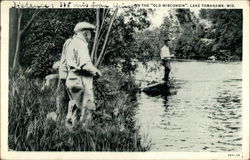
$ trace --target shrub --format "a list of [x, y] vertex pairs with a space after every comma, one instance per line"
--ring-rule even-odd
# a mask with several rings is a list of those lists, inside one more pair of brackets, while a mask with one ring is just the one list
[[21, 74], [10, 75], [9, 98], [9, 123], [8, 127], [9, 131], [9, 135], [8, 139], [9, 143], [9, 148], [18, 151], [144, 151], [148, 149], [148, 147], [142, 147], [140, 143], [139, 128], [136, 127], [133, 117], [135, 113], [136, 103], [133, 94], [130, 94], [134, 87], [133, 79], [128, 80], [128, 76], [120, 72], [113, 69], [105, 69], [103, 77], [95, 81], [95, 92], [97, 104], [97, 108], [93, 118], [93, 125], [87, 130], [82, 130], [77, 133], [71, 133], [67, 131], [64, 120], [55, 122], [50, 120], [46, 120], [46, 115], [50, 112], [56, 110], [55, 101], [55, 96], [53, 92], [43, 92], [39, 89], [42, 87], [42, 81], [38, 79], [28, 80]]

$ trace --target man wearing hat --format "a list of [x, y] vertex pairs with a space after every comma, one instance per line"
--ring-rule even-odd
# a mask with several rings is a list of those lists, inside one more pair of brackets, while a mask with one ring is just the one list
[[168, 44], [170, 40], [169, 38], [168, 38], [164, 40], [163, 45], [161, 49], [160, 55], [161, 57], [162, 63], [165, 68], [165, 71], [163, 80], [165, 81], [169, 81], [169, 75], [171, 68], [170, 63], [170, 59], [175, 55], [170, 54], [169, 46]]
[[91, 33], [95, 28], [93, 25], [86, 22], [80, 22], [75, 26], [74, 30], [75, 34], [74, 36], [67, 45], [65, 57], [65, 63], [68, 71], [66, 81], [66, 86], [67, 90], [70, 100], [68, 106], [68, 111], [66, 119], [66, 124], [69, 128], [73, 130], [77, 129], [82, 126], [84, 127], [92, 117], [92, 113], [95, 109], [93, 89], [93, 77], [102, 75], [100, 71], [92, 64], [88, 48], [88, 44], [91, 38]]

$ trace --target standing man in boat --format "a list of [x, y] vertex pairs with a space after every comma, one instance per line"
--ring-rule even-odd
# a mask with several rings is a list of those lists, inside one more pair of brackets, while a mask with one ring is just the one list
[[160, 56], [161, 56], [162, 64], [165, 68], [164, 70], [165, 74], [164, 72], [164, 76], [163, 80], [167, 82], [168, 80], [169, 82], [169, 74], [171, 69], [170, 62], [171, 58], [175, 56], [170, 53], [169, 44], [170, 39], [168, 38], [163, 40], [163, 45], [161, 49]]

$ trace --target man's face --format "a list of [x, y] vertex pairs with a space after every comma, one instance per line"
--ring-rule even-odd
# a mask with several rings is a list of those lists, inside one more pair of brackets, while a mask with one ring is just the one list
[[164, 41], [164, 44], [167, 46], [169, 46], [169, 41]]
[[85, 33], [86, 37], [85, 37], [87, 42], [90, 42], [91, 36], [91, 31], [90, 30], [86, 30]]

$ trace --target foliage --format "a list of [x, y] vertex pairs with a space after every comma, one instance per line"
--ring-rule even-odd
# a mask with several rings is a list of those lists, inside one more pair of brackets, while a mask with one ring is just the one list
[[243, 23], [243, 19], [242, 10], [236, 9], [211, 10], [207, 9], [208, 10], [202, 9], [200, 13], [201, 18], [203, 18], [211, 21], [212, 22], [212, 26], [211, 27], [207, 32], [205, 36], [207, 37], [215, 40], [213, 46], [212, 50], [213, 54], [217, 56], [219, 59], [224, 60], [241, 60], [242, 58], [242, 37]]
[[[56, 9], [54, 10], [41, 10], [41, 13], [36, 17], [28, 30], [24, 33], [22, 41], [23, 43], [21, 49], [21, 65], [32, 68], [34, 77], [44, 77], [50, 73], [50, 69], [55, 61], [59, 60], [61, 53], [63, 44], [65, 40], [72, 36], [75, 24], [81, 21], [86, 21], [95, 24], [95, 15], [96, 9]], [[123, 70], [127, 72], [134, 68], [131, 64], [132, 60], [131, 59], [135, 57], [136, 50], [135, 46], [136, 42], [133, 35], [136, 29], [141, 30], [148, 27], [151, 23], [146, 19], [147, 15], [147, 10], [125, 10], [123, 13], [116, 17], [113, 25], [108, 43], [108, 47], [105, 53], [104, 64], [111, 64], [115, 65], [119, 63], [127, 69]], [[108, 12], [107, 17], [104, 22], [104, 28], [101, 34], [105, 35], [110, 19], [112, 13]], [[29, 17], [35, 11], [23, 9], [24, 17]], [[100, 41], [100, 46], [103, 44], [104, 39], [103, 35]], [[24, 25], [29, 19], [25, 18], [22, 21]], [[119, 59], [125, 60], [125, 63], [121, 63]], [[98, 53], [101, 51], [101, 47], [99, 47]], [[92, 46], [90, 42], [90, 51]], [[104, 20], [102, 16], [100, 20]]]
[[[183, 59], [196, 59], [207, 60], [211, 56], [215, 56], [219, 60], [241, 60], [242, 56], [242, 10], [218, 10], [202, 9], [200, 12], [200, 16], [198, 17], [192, 12], [188, 9], [174, 9], [172, 14], [170, 11], [169, 16], [164, 17], [163, 24], [157, 28], [151, 30], [147, 30], [137, 33], [138, 41], [137, 39], [138, 48], [142, 55], [140, 61], [149, 61], [153, 59], [159, 59], [159, 55], [162, 42], [163, 39], [167, 38], [171, 38], [170, 47], [170, 52], [174, 54], [176, 58]], [[212, 23], [211, 26], [207, 24]]]
[[[51, 68], [54, 62], [60, 59], [60, 58], [64, 41], [73, 35], [73, 29], [76, 23], [80, 21], [86, 21], [92, 23], [94, 22], [95, 13], [93, 9], [83, 9], [85, 10], [77, 9], [56, 9], [54, 10], [42, 10], [40, 14], [35, 18], [33, 23], [28, 31], [24, 33], [22, 42], [23, 42], [21, 53], [21, 65], [32, 68], [34, 76], [43, 77], [49, 74], [50, 72], [49, 68]], [[23, 10], [25, 17], [29, 17], [30, 10]]]
[[135, 70], [136, 66], [132, 63], [133, 59], [138, 58], [137, 55], [142, 53], [138, 51], [137, 44], [138, 42], [135, 37], [135, 32], [137, 31], [144, 30], [144, 29], [149, 27], [150, 23], [147, 19], [148, 13], [149, 11], [142, 9], [136, 10], [132, 9], [128, 9], [123, 12], [115, 19], [110, 37], [111, 37], [108, 46], [109, 46], [106, 53], [103, 63], [106, 65], [110, 65], [110, 64], [115, 66], [120, 65], [122, 66], [124, 72], [128, 73]]
[[[124, 72], [134, 71], [137, 66], [133, 64], [133, 60], [137, 59], [142, 62], [150, 61], [153, 58], [159, 58], [159, 50], [162, 38], [170, 37], [172, 39], [171, 44], [171, 51], [178, 58], [206, 59], [212, 55], [216, 56], [219, 60], [240, 60], [242, 57], [242, 10], [216, 10], [202, 9], [198, 18], [188, 9], [176, 9], [174, 14], [170, 13], [170, 16], [165, 17], [162, 25], [154, 30], [145, 30], [150, 26], [150, 22], [148, 16], [152, 11], [144, 9], [134, 10], [136, 9], [124, 9], [115, 19], [108, 42], [103, 61], [104, 65], [122, 66]], [[23, 34], [20, 58], [22, 67], [23, 66], [32, 68], [33, 75], [37, 77], [43, 77], [51, 73], [50, 69], [54, 62], [59, 60], [63, 44], [65, 40], [73, 35], [73, 29], [76, 23], [80, 21], [86, 21], [95, 24], [95, 16], [96, 10], [92, 9], [60, 9], [48, 10], [42, 9], [40, 14], [34, 20], [29, 28]], [[100, 47], [103, 43], [104, 39], [112, 12], [111, 10], [107, 14], [101, 34]], [[36, 10], [28, 9], [23, 9], [23, 17], [21, 27], [22, 29]], [[206, 26], [203, 21], [212, 22], [212, 26]], [[101, 23], [104, 15], [100, 17]], [[98, 53], [102, 50], [99, 46]], [[92, 44], [89, 45], [91, 51]]]
[[153, 59], [159, 58], [159, 56], [161, 44], [160, 38], [161, 38], [160, 34], [160, 30], [158, 28], [156, 29], [152, 30], [154, 31], [148, 30], [136, 33], [137, 41], [137, 48], [139, 53], [136, 55], [138, 60], [141, 62], [145, 63], [150, 61]]
[[[179, 28], [178, 23], [176, 20], [175, 21], [172, 14], [169, 15], [171, 16], [168, 16], [164, 17], [163, 22], [159, 27], [149, 30], [149, 29], [141, 31], [136, 33], [137, 41], [137, 46], [139, 53], [137, 56], [137, 59], [142, 62], [145, 63], [150, 61], [153, 59], [159, 59], [160, 57], [159, 52], [160, 54], [160, 48], [161, 48], [163, 44], [163, 40], [170, 38], [170, 39], [174, 37], [176, 38], [176, 32], [179, 32]], [[172, 48], [173, 44], [173, 42], [171, 45]]]
[[[10, 69], [9, 104], [9, 148], [14, 150], [23, 151], [31, 150], [40, 151], [143, 151], [148, 149], [148, 146], [144, 147], [140, 145], [140, 137], [138, 133], [139, 129], [135, 124], [133, 117], [135, 113], [136, 102], [134, 92], [136, 87], [132, 78], [127, 73], [136, 68], [132, 64], [132, 60], [137, 50], [132, 46], [136, 44], [133, 33], [136, 29], [140, 30], [149, 26], [149, 21], [146, 20], [147, 12], [140, 10], [132, 13], [128, 11], [119, 15], [115, 21], [108, 44], [104, 61], [105, 66], [110, 66], [104, 69], [104, 76], [95, 81], [95, 90], [97, 109], [94, 115], [93, 125], [87, 130], [74, 134], [70, 133], [66, 130], [64, 121], [56, 122], [45, 120], [48, 113], [55, 110], [55, 95], [51, 92], [42, 92], [41, 89], [43, 82], [39, 79], [26, 79], [23, 73], [15, 72]], [[95, 24], [95, 9], [59, 9], [53, 10], [42, 10], [40, 14], [36, 17], [31, 25], [23, 35], [21, 51], [20, 55], [21, 65], [29, 68], [29, 77], [37, 77], [42, 78], [50, 73], [50, 69], [54, 62], [60, 59], [63, 44], [67, 38], [72, 37], [74, 25], [80, 21], [86, 21]], [[108, 13], [104, 25], [103, 33], [105, 33], [110, 20], [110, 13]], [[35, 10], [23, 10], [24, 17], [29, 17]], [[29, 19], [24, 18], [21, 25], [25, 24]], [[117, 66], [122, 67], [121, 71], [117, 71]], [[100, 44], [101, 46], [104, 39], [101, 39]], [[91, 51], [92, 44], [89, 45]], [[114, 67], [110, 67], [111, 63]]]
[[140, 141], [140, 137], [138, 133], [138, 127], [135, 126], [135, 122], [133, 118], [136, 105], [133, 96], [127, 93], [132, 91], [134, 87], [133, 80], [128, 80], [128, 76], [120, 72], [118, 72], [114, 69], [105, 69], [103, 78], [96, 80], [96, 85], [95, 92], [97, 99], [97, 109], [94, 115], [93, 125], [87, 130], [83, 130], [77, 133], [71, 133], [66, 130], [64, 120], [56, 122], [46, 119], [46, 115], [51, 111], [55, 111], [55, 96], [53, 92], [42, 92], [40, 89], [43, 83], [39, 80], [26, 80], [22, 74], [10, 75], [9, 100], [9, 148], [13, 150], [22, 151], [143, 151], [147, 150], [149, 146], [141, 146]]
[[[180, 18], [179, 19], [181, 24], [182, 32], [178, 39], [174, 43], [176, 44], [173, 49], [175, 54], [177, 58], [207, 59], [211, 56], [215, 56], [219, 60], [241, 60], [242, 54], [242, 10], [218, 10], [202, 9], [200, 12], [200, 17], [195, 17], [192, 12], [188, 11], [186, 8], [184, 13], [183, 9], [181, 13], [179, 13]], [[212, 21], [212, 26], [207, 26], [200, 22], [200, 20], [204, 20], [208, 22]], [[186, 16], [189, 21], [185, 21], [183, 14], [188, 16]]]

